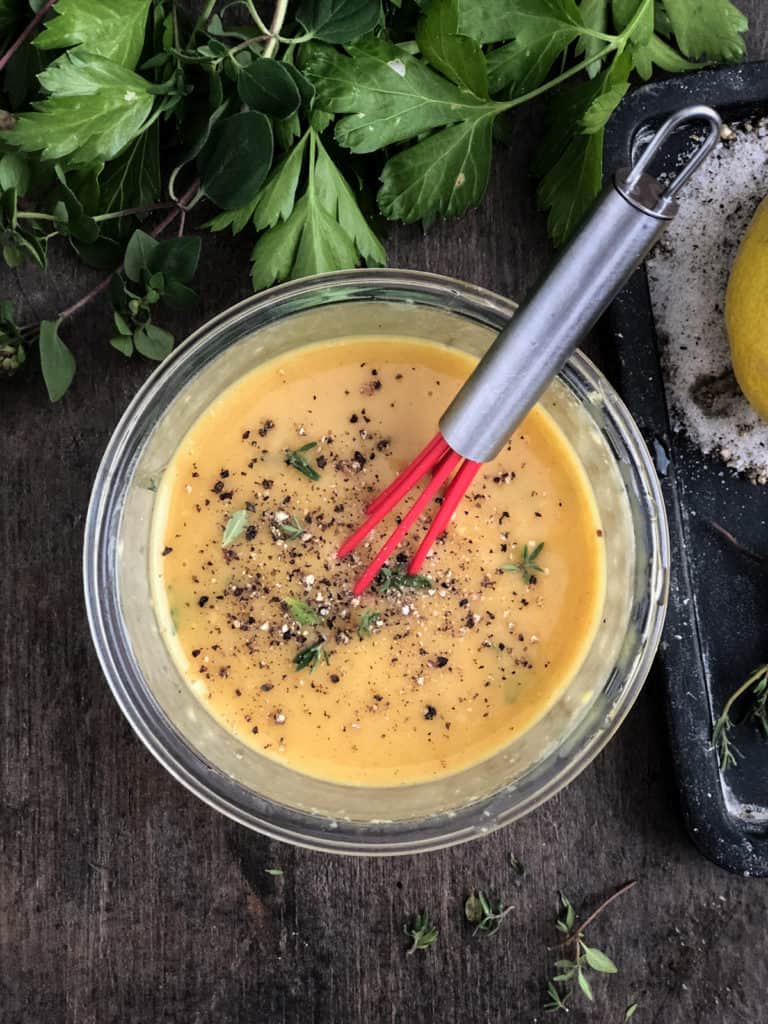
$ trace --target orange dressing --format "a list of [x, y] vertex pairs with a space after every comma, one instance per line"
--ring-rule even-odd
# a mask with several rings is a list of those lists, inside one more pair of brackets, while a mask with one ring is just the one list
[[[245, 743], [301, 772], [337, 782], [382, 786], [433, 780], [478, 762], [510, 743], [543, 715], [572, 678], [593, 639], [602, 611], [605, 567], [601, 526], [588, 479], [562, 432], [544, 408], [534, 408], [496, 461], [481, 468], [449, 529], [422, 568], [421, 588], [401, 587], [405, 563], [393, 559], [376, 588], [353, 600], [350, 586], [393, 526], [391, 518], [351, 558], [339, 563], [334, 554], [340, 543], [363, 519], [363, 506], [402, 469], [434, 433], [440, 415], [474, 365], [473, 357], [431, 342], [371, 336], [312, 345], [265, 363], [224, 392], [189, 431], [162, 478], [153, 528], [152, 567], [157, 614], [180, 671], [208, 710]], [[314, 444], [294, 457], [310, 474], [286, 463], [286, 453]], [[419, 531], [405, 543], [402, 558], [414, 549]], [[229, 523], [230, 543], [222, 544]]]

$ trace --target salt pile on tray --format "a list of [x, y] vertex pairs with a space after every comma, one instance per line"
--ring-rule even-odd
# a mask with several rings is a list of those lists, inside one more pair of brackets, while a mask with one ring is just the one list
[[768, 484], [768, 425], [755, 413], [741, 393], [732, 373], [723, 315], [725, 288], [735, 251], [760, 200], [768, 194], [768, 120], [723, 128], [723, 141], [680, 195], [680, 211], [647, 263], [652, 305], [663, 356], [666, 388], [674, 430], [684, 430], [703, 453], [718, 455], [730, 468], [747, 474], [755, 483]]

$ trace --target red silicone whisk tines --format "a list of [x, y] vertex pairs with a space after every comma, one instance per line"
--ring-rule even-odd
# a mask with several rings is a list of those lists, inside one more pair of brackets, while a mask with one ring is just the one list
[[358, 596], [370, 585], [404, 536], [445, 486], [445, 490], [440, 507], [425, 536], [408, 565], [408, 575], [417, 573], [436, 539], [447, 526], [461, 498], [480, 467], [481, 463], [462, 459], [438, 433], [422, 451], [384, 491], [367, 506], [368, 517], [359, 529], [353, 533], [339, 549], [336, 556], [343, 558], [350, 554], [417, 484], [427, 474], [432, 473], [430, 480], [355, 584], [352, 592]]
[[[384, 564], [431, 503], [442, 497], [434, 518], [408, 565], [408, 574], [416, 575], [435, 541], [447, 527], [461, 499], [481, 465], [497, 456], [514, 430], [667, 227], [677, 211], [676, 194], [719, 141], [721, 122], [717, 113], [705, 105], [682, 109], [665, 121], [631, 167], [617, 171], [593, 211], [538, 289], [502, 330], [440, 420], [438, 433], [412, 462], [366, 509], [367, 519], [338, 550], [339, 559], [349, 555], [418, 483], [430, 473], [430, 479], [353, 587], [358, 596], [372, 583]], [[663, 184], [647, 172], [663, 143], [683, 122], [706, 122], [707, 132], [679, 168], [675, 177]]]

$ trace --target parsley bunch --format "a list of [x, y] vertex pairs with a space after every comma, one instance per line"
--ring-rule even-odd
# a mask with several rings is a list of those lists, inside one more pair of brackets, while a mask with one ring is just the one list
[[11, 304], [0, 300], [0, 375], [18, 372], [34, 344], [51, 401], [64, 395], [75, 373], [75, 359], [59, 328], [96, 297], [108, 293], [114, 307], [112, 345], [123, 354], [162, 360], [175, 341], [156, 321], [158, 308], [189, 305], [201, 242], [184, 234], [190, 209], [205, 203], [205, 229], [253, 233], [251, 279], [254, 289], [313, 273], [386, 262], [378, 227], [384, 218], [408, 223], [461, 215], [481, 200], [489, 178], [495, 130], [503, 117], [506, 137], [514, 133], [514, 110], [552, 90], [548, 132], [538, 152], [539, 196], [554, 242], [562, 244], [581, 220], [601, 185], [603, 128], [634, 78], [648, 79], [655, 68], [678, 73], [711, 61], [741, 59], [746, 19], [729, 0], [414, 0], [276, 0], [266, 20], [257, 0], [208, 1], [197, 18], [181, 0], [28, 0], [0, 0], [0, 247], [10, 268], [29, 261], [45, 271], [52, 244], [63, 238], [82, 262], [106, 272], [101, 283], [46, 322], [17, 325]]

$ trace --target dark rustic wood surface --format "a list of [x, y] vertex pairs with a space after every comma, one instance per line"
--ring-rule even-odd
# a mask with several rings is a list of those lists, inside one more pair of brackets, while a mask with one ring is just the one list
[[[768, 882], [731, 876], [702, 859], [682, 830], [667, 750], [660, 683], [653, 676], [618, 736], [574, 784], [521, 822], [481, 841], [439, 853], [402, 859], [361, 860], [309, 853], [263, 839], [215, 814], [171, 779], [130, 732], [102, 678], [87, 632], [80, 581], [81, 536], [91, 480], [110, 431], [149, 368], [138, 360], [128, 364], [106, 345], [104, 309], [93, 307], [67, 328], [80, 367], [72, 394], [52, 408], [37, 380], [0, 389], [0, 762], [0, 1023], [5, 1024], [200, 1024], [446, 1022], [528, 1022], [541, 1020], [541, 992], [554, 955], [547, 952], [559, 888], [587, 911], [628, 877], [641, 881], [595, 925], [593, 937], [621, 966], [618, 976], [597, 981], [597, 1005], [588, 1013], [575, 1009], [569, 1020], [620, 1024], [627, 1004], [639, 1001], [638, 1024], [764, 1023], [768, 977], [765, 947]], [[483, 208], [457, 225], [394, 232], [389, 248], [391, 264], [449, 273], [517, 297], [524, 295], [549, 257], [541, 219], [534, 211], [528, 162], [540, 130], [535, 110], [520, 119], [517, 145], [497, 154], [492, 187]], [[221, 239], [206, 242], [202, 308], [174, 325], [182, 332], [247, 294], [247, 242]], [[89, 282], [74, 266], [59, 263], [51, 275], [5, 273], [1, 288], [39, 318], [79, 296]], [[492, 939], [472, 939], [462, 920], [462, 900], [473, 885], [504, 896], [516, 907], [502, 931]], [[404, 956], [403, 920], [417, 909], [427, 908], [441, 926], [440, 942], [427, 954]], [[742, 1], [752, 16], [751, 56], [768, 55], [768, 14], [761, 0]], [[518, 878], [508, 864], [511, 852], [526, 865]], [[272, 865], [283, 869], [280, 879], [264, 873]]]

